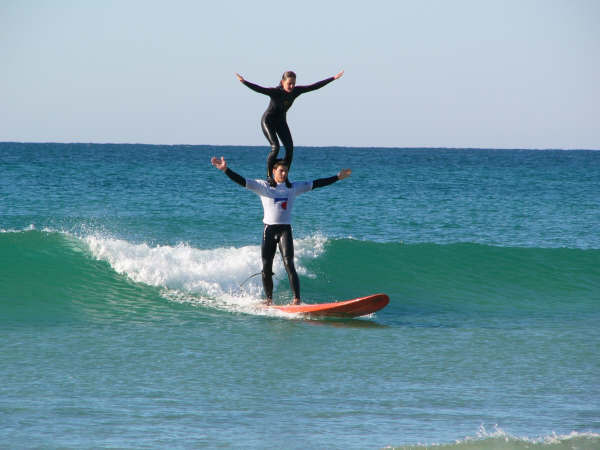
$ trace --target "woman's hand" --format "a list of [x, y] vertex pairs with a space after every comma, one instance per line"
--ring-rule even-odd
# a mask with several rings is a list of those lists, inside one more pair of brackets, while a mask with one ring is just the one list
[[235, 74], [239, 81], [242, 82], [244, 81], [244, 78], [238, 73]]
[[334, 79], [335, 80], [336, 80], [343, 76], [344, 72], [343, 70], [337, 74], [333, 77]]

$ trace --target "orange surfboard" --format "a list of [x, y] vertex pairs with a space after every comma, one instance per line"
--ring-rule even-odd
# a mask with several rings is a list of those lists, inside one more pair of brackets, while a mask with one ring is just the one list
[[370, 314], [384, 308], [389, 302], [389, 297], [385, 294], [375, 294], [369, 296], [343, 301], [327, 303], [315, 304], [285, 305], [271, 305], [271, 307], [287, 313], [303, 314], [314, 316], [351, 317], [357, 317]]

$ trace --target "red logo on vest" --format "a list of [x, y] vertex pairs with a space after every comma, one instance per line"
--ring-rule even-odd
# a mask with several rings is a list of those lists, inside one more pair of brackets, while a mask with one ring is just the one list
[[282, 209], [287, 210], [287, 202], [288, 198], [275, 198], [274, 201], [276, 204], [279, 203], [281, 204]]

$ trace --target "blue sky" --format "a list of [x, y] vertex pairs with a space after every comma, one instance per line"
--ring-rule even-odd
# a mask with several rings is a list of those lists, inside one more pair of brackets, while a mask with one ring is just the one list
[[190, 1], [63, 1], [3, 0], [0, 4], [0, 141], [245, 145], [267, 145], [258, 124], [269, 99], [246, 88], [233, 76], [237, 71], [249, 80], [265, 86], [275, 86], [286, 69], [298, 73], [298, 84], [308, 84], [345, 70], [345, 76], [322, 89], [299, 98], [287, 115], [296, 146], [472, 147], [495, 148], [600, 148], [600, 2], [595, 0], [413, 1], [250, 1], [212, 2]]

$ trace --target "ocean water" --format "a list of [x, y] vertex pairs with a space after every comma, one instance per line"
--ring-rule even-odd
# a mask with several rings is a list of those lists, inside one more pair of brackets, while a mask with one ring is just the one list
[[[285, 448], [600, 449], [600, 151], [352, 148], [296, 148], [290, 179], [306, 180], [333, 175], [343, 166], [354, 169], [351, 178], [303, 195], [296, 202], [293, 227], [303, 300], [308, 303], [339, 300], [380, 292], [390, 295], [390, 305], [371, 316], [352, 320], [308, 319], [261, 309], [260, 254], [262, 208], [257, 196], [239, 187], [209, 164], [210, 157], [224, 155], [233, 169], [250, 178], [264, 175], [266, 147], [239, 147], [0, 143], [0, 448]], [[275, 302], [289, 302], [291, 294], [283, 267], [277, 255], [275, 269]]]

